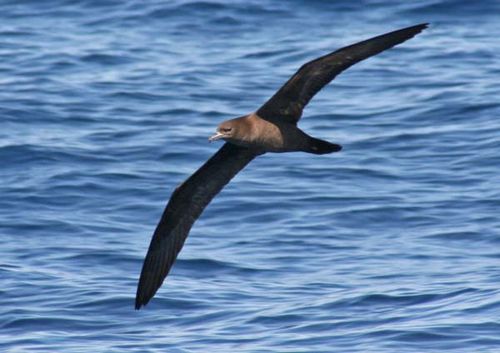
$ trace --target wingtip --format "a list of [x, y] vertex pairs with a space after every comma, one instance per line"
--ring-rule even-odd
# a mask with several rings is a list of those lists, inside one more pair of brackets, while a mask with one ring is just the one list
[[413, 29], [414, 27], [417, 31], [417, 33], [419, 33], [424, 30], [428, 28], [430, 25], [430, 23], [425, 22], [427, 23], [423, 23], [413, 26]]
[[395, 31], [396, 32], [403, 32], [410, 33], [414, 35], [418, 34], [424, 30], [429, 27], [429, 23], [422, 23], [415, 25], [411, 26]]
[[403, 35], [404, 39], [403, 41], [407, 40], [419, 34], [423, 31], [429, 27], [429, 23], [422, 23], [420, 24], [419, 24], [408, 27], [392, 32], [388, 33], [388, 35], [399, 33]]
[[147, 305], [153, 295], [148, 295], [141, 284], [139, 284], [135, 300], [135, 310], [139, 310], [143, 307]]
[[135, 302], [135, 310], [140, 310], [141, 308], [146, 306], [149, 300], [144, 300], [144, 298], [139, 298], [141, 297], [137, 296]]
[[141, 302], [138, 297], [136, 297], [135, 302], [135, 310], [140, 310], [143, 304]]
[[135, 310], [139, 310], [140, 309], [148, 303], [150, 299], [147, 295], [143, 284], [144, 280], [143, 281], [143, 276], [141, 275], [137, 289], [135, 300]]
[[135, 310], [140, 310], [143, 305], [143, 304], [138, 301], [136, 297], [135, 306]]

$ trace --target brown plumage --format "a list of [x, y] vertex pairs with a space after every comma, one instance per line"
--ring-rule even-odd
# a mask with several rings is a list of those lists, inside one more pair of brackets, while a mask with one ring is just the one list
[[372, 38], [338, 50], [303, 65], [257, 112], [239, 118], [226, 121], [220, 124], [215, 135], [210, 140], [224, 139], [226, 142], [218, 152], [174, 191], [154, 232], [143, 266], [137, 290], [135, 309], [147, 304], [162, 284], [182, 247], [192, 226], [208, 204], [236, 174], [257, 156], [267, 152], [287, 152], [300, 151], [317, 154], [325, 154], [339, 151], [341, 146], [309, 136], [296, 126], [304, 108], [315, 94], [344, 70], [358, 62], [392, 47], [411, 38], [426, 28], [428, 24], [420, 24]]

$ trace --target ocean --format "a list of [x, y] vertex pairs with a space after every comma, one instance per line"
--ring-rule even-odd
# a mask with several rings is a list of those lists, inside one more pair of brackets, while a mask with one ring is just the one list
[[[0, 9], [0, 352], [31, 352], [218, 352], [295, 353], [368, 352], [500, 352], [500, 80], [499, 1], [468, 2], [459, 0], [389, 1], [279, 1], [263, 0], [231, 1], [3, 0]], [[174, 188], [195, 171], [222, 145], [206, 141], [221, 121], [249, 113], [265, 102], [303, 63], [356, 41], [427, 21], [431, 27], [408, 42], [349, 68], [318, 94], [306, 108], [299, 126], [313, 136], [344, 145], [341, 153], [319, 156], [302, 153], [268, 154], [257, 158], [214, 199], [194, 226], [179, 257], [161, 289], [145, 309], [134, 310], [135, 289], [151, 235]]]

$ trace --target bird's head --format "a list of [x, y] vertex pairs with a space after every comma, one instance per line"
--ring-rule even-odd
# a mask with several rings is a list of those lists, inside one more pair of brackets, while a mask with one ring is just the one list
[[217, 128], [216, 133], [208, 139], [210, 142], [215, 141], [220, 139], [224, 139], [226, 141], [233, 139], [236, 135], [236, 124], [231, 120], [230, 120], [222, 122]]

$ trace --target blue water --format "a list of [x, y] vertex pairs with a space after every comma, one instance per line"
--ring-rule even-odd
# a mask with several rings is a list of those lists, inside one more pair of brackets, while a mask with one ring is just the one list
[[[499, 1], [360, 1], [190, 1], [1, 1], [0, 5], [0, 352], [420, 352], [500, 352], [500, 52]], [[310, 134], [344, 145], [342, 153], [318, 156], [300, 153], [262, 156], [255, 160], [215, 199], [195, 225], [169, 277], [151, 303], [140, 312], [132, 309], [138, 276], [153, 231], [172, 190], [221, 146], [206, 142], [220, 121], [245, 114], [259, 107], [303, 62], [355, 41], [420, 22], [431, 22], [431, 28], [407, 43], [349, 69], [313, 99], [299, 125]]]

